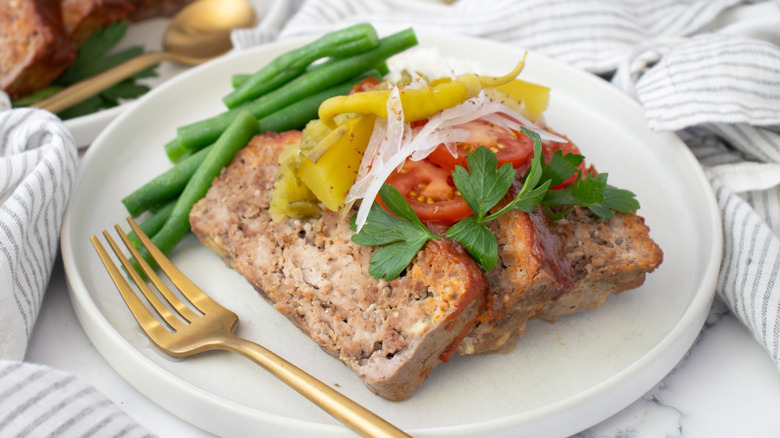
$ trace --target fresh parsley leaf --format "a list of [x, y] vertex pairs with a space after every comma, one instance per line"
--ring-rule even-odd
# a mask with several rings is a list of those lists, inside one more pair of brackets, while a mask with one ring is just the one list
[[588, 206], [591, 211], [598, 216], [607, 218], [611, 218], [613, 215], [612, 211], [616, 211], [624, 213], [629, 213], [639, 209], [640, 205], [636, 198], [634, 193], [628, 190], [617, 188], [607, 184], [603, 191], [604, 200], [600, 204], [596, 205]]
[[101, 93], [103, 98], [117, 102], [121, 99], [130, 99], [139, 97], [149, 91], [150, 87], [146, 85], [139, 84], [132, 80], [124, 80]]
[[[410, 224], [387, 212], [380, 204], [375, 202], [371, 207], [366, 222], [358, 233], [354, 235], [351, 240], [355, 243], [366, 246], [373, 246], [386, 245], [404, 240], [406, 235], [407, 231], [416, 232], [415, 227]], [[353, 216], [351, 222], [351, 230], [356, 231], [355, 216]]]
[[45, 99], [55, 94], [64, 88], [61, 86], [55, 85], [51, 85], [44, 88], [37, 90], [30, 94], [17, 99], [12, 102], [12, 107], [22, 107], [29, 106], [35, 103]]
[[522, 186], [515, 198], [497, 212], [486, 218], [485, 221], [493, 220], [511, 210], [519, 210], [527, 213], [533, 211], [541, 202], [550, 187], [550, 181], [544, 181], [539, 185], [537, 185], [543, 177], [544, 171], [540, 139], [536, 132], [528, 131], [535, 135], [530, 136], [534, 141], [534, 148], [533, 157]]
[[582, 155], [572, 153], [564, 155], [561, 150], [557, 150], [553, 154], [549, 162], [543, 166], [543, 174], [541, 179], [546, 180], [550, 180], [551, 187], [555, 187], [567, 180], [578, 172], [577, 166], [581, 164], [584, 159]]
[[[441, 238], [431, 232], [419, 219], [401, 194], [393, 187], [385, 183], [380, 190], [379, 194], [382, 201], [392, 214], [376, 202], [372, 204], [366, 221], [360, 231], [352, 236], [351, 240], [357, 244], [369, 246], [387, 245], [375, 252], [372, 256], [369, 263], [369, 274], [376, 278], [384, 278], [389, 281], [398, 276], [408, 265], [428, 240]], [[351, 230], [356, 231], [354, 215], [351, 221]]]
[[385, 246], [376, 251], [369, 260], [369, 274], [375, 278], [383, 278], [387, 281], [394, 279], [406, 268], [415, 256], [429, 239], [418, 239], [406, 240]]
[[578, 179], [568, 186], [562, 189], [548, 191], [541, 203], [545, 207], [568, 205], [587, 207], [600, 204], [604, 201], [604, 197], [603, 193], [606, 186], [607, 174], [598, 174], [596, 175], [589, 175], [583, 179]]
[[[59, 87], [66, 87], [99, 74], [124, 62], [140, 55], [145, 51], [143, 46], [134, 46], [109, 54], [126, 34], [129, 22], [123, 21], [111, 23], [104, 27], [96, 30], [81, 46], [73, 63], [54, 81], [53, 85]], [[154, 66], [135, 74], [121, 82], [57, 114], [64, 120], [93, 113], [101, 109], [113, 107], [119, 105], [121, 100], [137, 98], [149, 91], [149, 87], [145, 85], [136, 83], [140, 79], [157, 76]]]
[[63, 120], [65, 120], [93, 113], [104, 107], [103, 104], [103, 100], [98, 93], [98, 95], [92, 96], [58, 113], [58, 116]]
[[426, 232], [430, 233], [417, 216], [414, 211], [397, 189], [385, 183], [379, 192], [380, 198], [388, 209], [400, 218], [426, 230]]
[[460, 242], [475, 261], [476, 261], [486, 270], [490, 270], [495, 267], [498, 261], [497, 250], [497, 241], [495, 236], [488, 228], [485, 224], [480, 222], [475, 216], [470, 216], [456, 223], [446, 231], [446, 237], [451, 238]]
[[512, 166], [508, 163], [498, 168], [496, 155], [487, 148], [483, 146], [477, 149], [475, 153], [468, 153], [467, 160], [470, 171], [461, 166], [456, 166], [452, 174], [453, 180], [464, 199], [476, 216], [480, 218], [484, 217], [494, 205], [500, 201], [510, 188], [515, 176]]

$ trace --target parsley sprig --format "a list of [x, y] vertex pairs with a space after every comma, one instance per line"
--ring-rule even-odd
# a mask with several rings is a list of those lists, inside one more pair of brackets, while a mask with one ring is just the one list
[[[357, 244], [369, 246], [387, 245], [372, 254], [369, 264], [369, 274], [376, 278], [384, 278], [388, 281], [398, 276], [428, 240], [441, 238], [431, 232], [419, 219], [401, 194], [392, 186], [384, 184], [380, 190], [379, 195], [382, 201], [395, 215], [391, 214], [376, 202], [372, 205], [366, 222], [359, 232], [352, 237], [352, 241]], [[351, 221], [351, 230], [356, 231], [355, 214]]]
[[[73, 63], [49, 86], [15, 101], [14, 106], [27, 106], [51, 96], [64, 88], [96, 75], [137, 56], [144, 52], [144, 46], [132, 46], [114, 53], [110, 53], [125, 35], [129, 25], [129, 21], [111, 23], [93, 32], [81, 46]], [[157, 76], [155, 70], [156, 66], [152, 66], [67, 109], [61, 111], [58, 115], [64, 120], [93, 113], [101, 109], [113, 107], [119, 105], [120, 100], [137, 98], [146, 93], [150, 88], [146, 85], [136, 82], [140, 79]]]
[[[629, 213], [638, 209], [639, 205], [633, 193], [607, 184], [608, 173], [583, 175], [578, 167], [584, 159], [581, 155], [555, 152], [546, 164], [542, 153], [541, 140], [536, 132], [520, 128], [534, 143], [534, 153], [528, 170], [522, 180], [522, 185], [515, 197], [496, 212], [489, 213], [508, 192], [516, 178], [516, 172], [509, 163], [499, 167], [494, 153], [483, 145], [467, 155], [468, 170], [458, 165], [452, 174], [455, 185], [474, 214], [459, 221], [446, 231], [445, 236], [461, 243], [473, 259], [487, 271], [494, 269], [498, 260], [497, 239], [485, 224], [514, 209], [528, 213], [542, 205], [554, 219], [559, 219], [576, 206], [586, 207], [599, 217], [611, 218], [614, 211]], [[401, 194], [391, 186], [384, 184], [379, 194], [387, 210], [375, 202], [372, 206], [365, 224], [351, 239], [356, 244], [384, 247], [374, 253], [370, 261], [369, 273], [376, 278], [393, 279], [401, 273], [428, 240], [441, 238], [431, 232], [419, 219]], [[551, 190], [575, 175], [574, 181], [563, 189]], [[352, 230], [356, 229], [353, 215]], [[567, 206], [562, 211], [556, 207]]]

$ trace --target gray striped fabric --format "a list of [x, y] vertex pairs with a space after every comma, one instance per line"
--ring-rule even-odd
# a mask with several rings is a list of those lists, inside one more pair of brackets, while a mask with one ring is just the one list
[[46, 111], [29, 109], [2, 110], [6, 96], [2, 95], [0, 101], [0, 437], [134, 437], [149, 436], [147, 432], [109, 400], [76, 376], [44, 366], [22, 362], [58, 250], [59, 233], [65, 209], [77, 172], [77, 150], [73, 138], [58, 118]]
[[70, 191], [76, 177], [77, 153], [73, 138], [58, 118], [43, 110], [19, 109], [0, 113], [0, 292], [0, 358], [23, 360], [27, 343], [35, 322], [58, 248], [59, 232]]
[[[725, 249], [718, 290], [731, 309], [752, 331], [780, 367], [780, 176], [780, 4], [776, 1], [701, 0], [460, 0], [449, 6], [406, 0], [307, 0], [278, 35], [282, 39], [325, 32], [351, 24], [368, 21], [391, 31], [411, 26], [430, 31], [482, 37], [533, 50], [594, 73], [611, 76], [614, 85], [634, 95], [644, 107], [650, 128], [661, 131], [676, 131], [688, 143], [710, 176], [717, 199], [723, 211]], [[235, 40], [239, 47], [248, 47], [256, 43], [247, 37]]]
[[0, 437], [99, 437], [132, 438], [149, 437], [152, 436], [112, 402], [80, 379], [71, 374], [34, 364], [0, 360]]

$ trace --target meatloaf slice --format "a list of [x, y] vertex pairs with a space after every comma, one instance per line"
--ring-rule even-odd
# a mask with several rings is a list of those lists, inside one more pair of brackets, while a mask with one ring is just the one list
[[133, 5], [126, 0], [62, 0], [62, 6], [63, 22], [66, 31], [73, 45], [76, 49], [96, 30], [105, 26], [113, 22], [124, 20], [132, 9], [133, 11]]
[[63, 27], [60, 0], [2, 0], [0, 4], [0, 87], [13, 99], [27, 95], [38, 89], [48, 86], [75, 58], [75, 53], [72, 49], [67, 35]]
[[477, 326], [464, 340], [458, 350], [458, 354], [476, 354], [511, 351], [519, 338], [525, 331], [527, 321], [546, 305], [553, 302], [573, 286], [571, 265], [564, 252], [563, 240], [547, 214], [540, 207], [530, 214], [516, 211], [508, 213], [487, 224], [495, 235], [498, 243], [498, 266], [485, 274], [489, 285], [488, 304], [485, 312], [481, 315]]
[[554, 322], [561, 316], [572, 314], [585, 310], [600, 307], [608, 296], [639, 287], [644, 283], [646, 275], [656, 269], [663, 262], [663, 253], [659, 246], [649, 237], [649, 230], [643, 218], [635, 213], [628, 214], [616, 213], [611, 219], [599, 218], [585, 208], [576, 208], [555, 224], [559, 231], [565, 238], [566, 253], [573, 266], [573, 278], [576, 286], [565, 293], [555, 302], [544, 308], [537, 316]]
[[278, 155], [285, 146], [301, 141], [298, 131], [280, 134], [268, 133], [256, 137], [241, 151], [215, 181], [205, 197], [193, 207], [190, 217], [192, 229], [202, 242], [223, 257], [226, 263], [245, 276], [266, 299], [326, 351], [350, 367], [374, 393], [391, 400], [402, 400], [410, 396], [440, 362], [448, 360], [463, 337], [474, 327], [485, 302], [486, 282], [482, 271], [460, 246], [446, 239], [429, 242], [402, 275], [389, 282], [375, 279], [368, 274], [369, 259], [375, 249], [351, 243], [348, 223], [333, 212], [325, 212], [320, 219], [272, 222], [268, 210], [271, 190], [278, 173]]
[[[577, 207], [551, 227], [542, 220], [531, 220], [539, 214], [546, 215], [537, 211], [530, 215], [518, 212], [492, 227], [499, 245], [499, 266], [486, 274], [490, 288], [488, 310], [482, 315], [476, 328], [466, 337], [458, 350], [458, 354], [474, 354], [512, 351], [520, 335], [524, 333], [527, 321], [533, 317], [554, 321], [561, 317], [601, 306], [608, 296], [639, 287], [644, 283], [646, 274], [655, 270], [663, 261], [662, 249], [652, 240], [642, 217], [634, 213], [628, 214], [616, 213], [612, 219], [599, 218], [587, 209]], [[540, 251], [540, 242], [545, 242], [549, 249]]]

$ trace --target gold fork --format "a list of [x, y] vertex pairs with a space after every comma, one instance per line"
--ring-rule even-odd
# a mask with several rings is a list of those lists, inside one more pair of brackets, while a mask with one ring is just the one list
[[145, 262], [119, 225], [114, 225], [117, 232], [146, 276], [169, 304], [170, 308], [152, 291], [107, 231], [103, 231], [103, 235], [130, 276], [156, 312], [157, 317], [133, 290], [96, 236], [92, 235], [90, 239], [127, 305], [144, 331], [159, 348], [172, 356], [184, 357], [211, 350], [226, 350], [242, 354], [258, 364], [348, 427], [362, 436], [379, 437], [409, 437], [404, 432], [370, 411], [264, 347], [250, 341], [235, 336], [233, 332], [238, 322], [237, 315], [219, 304], [207, 295], [190, 280], [157, 248], [132, 219], [127, 217], [131, 227], [160, 268], [196, 310], [191, 307], [173, 293], [150, 266]]

